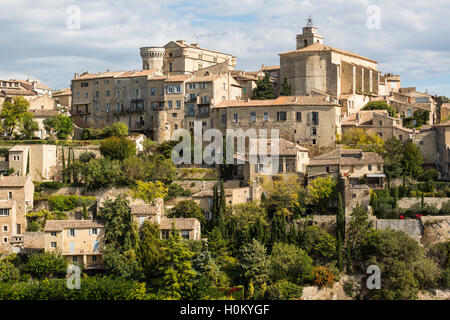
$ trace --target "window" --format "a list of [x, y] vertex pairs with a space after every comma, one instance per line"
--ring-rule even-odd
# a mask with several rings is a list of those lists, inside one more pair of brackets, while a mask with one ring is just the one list
[[173, 113], [172, 116], [172, 117], [176, 118], [177, 117], [177, 113]]
[[316, 139], [313, 139], [312, 142], [313, 145], [316, 145]]
[[269, 116], [268, 112], [264, 112], [263, 121], [268, 121], [269, 120]]
[[140, 90], [138, 89], [136, 89], [136, 97], [139, 97], [140, 95]]
[[194, 116], [195, 114], [195, 106], [192, 104], [188, 104], [187, 107], [187, 112], [188, 116]]
[[99, 81], [97, 80], [94, 81], [94, 86], [97, 86], [99, 83]]
[[377, 166], [377, 170], [380, 171], [382, 170], [382, 167], [379, 163]]
[[312, 124], [314, 125], [318, 125], [319, 121], [319, 113], [317, 112], [312, 112]]
[[176, 123], [174, 126], [175, 131], [176, 130], [178, 129], [178, 125]]
[[169, 64], [169, 72], [172, 72], [173, 70], [173, 64], [171, 61]]
[[98, 98], [99, 96], [99, 91], [95, 91], [95, 97]]
[[181, 108], [181, 100], [177, 100], [176, 103], [176, 108], [179, 109]]
[[173, 93], [174, 91], [174, 87], [172, 86], [167, 86], [167, 93]]
[[88, 83], [84, 82], [82, 84], [81, 82], [81, 87], [88, 87]]
[[106, 96], [109, 97], [110, 97], [111, 93], [110, 95], [110, 90], [106, 90]]
[[74, 237], [76, 236], [76, 230], [74, 229], [69, 229], [69, 236]]
[[286, 112], [282, 111], [278, 111], [280, 112], [277, 112], [277, 121], [286, 121]]
[[58, 234], [54, 231], [52, 231], [51, 234], [52, 237], [54, 237]]
[[57, 248], [57, 243], [55, 242], [51, 242], [51, 248]]
[[401, 136], [400, 134], [398, 138], [401, 142], [403, 139], [402, 134]]
[[328, 167], [326, 167], [326, 172], [329, 173], [330, 172], [330, 168]]
[[92, 236], [93, 235], [97, 235], [98, 233], [98, 232], [97, 228], [92, 228], [91, 231]]
[[97, 256], [92, 256], [92, 262], [97, 262]]
[[0, 216], [9, 216], [9, 210], [11, 209], [0, 209]]
[[235, 113], [233, 115], [233, 122], [238, 122], [238, 115], [239, 114]]
[[381, 127], [383, 124], [383, 123], [380, 119], [379, 124]]
[[72, 261], [76, 263], [77, 261], [77, 256], [73, 256], [72, 259]]
[[117, 91], [117, 97], [120, 97], [121, 96], [121, 92], [119, 91]]
[[6, 225], [4, 226], [3, 227], [3, 232], [8, 232], [8, 226]]
[[300, 112], [296, 112], [296, 120], [297, 122], [301, 122], [302, 120], [302, 113]]
[[98, 240], [94, 240], [93, 243], [93, 250], [94, 252], [98, 252], [99, 250], [99, 242]]
[[223, 124], [226, 124], [227, 122], [227, 115], [226, 114], [222, 114], [221, 116], [221, 120]]
[[181, 237], [184, 239], [189, 239], [189, 231], [187, 230], [182, 230], [181, 233]]
[[173, 102], [172, 101], [168, 101], [168, 108], [171, 109], [172, 109], [173, 105]]
[[151, 96], [155, 96], [156, 94], [156, 88], [150, 88], [150, 92]]
[[368, 165], [368, 171], [372, 171], [372, 165]]
[[8, 243], [8, 238], [6, 237], [4, 237], [3, 240], [4, 243]]
[[89, 96], [90, 95], [86, 92], [84, 95], [85, 98], [88, 98]]
[[76, 98], [79, 99], [80, 99], [80, 94], [78, 91], [76, 94]]
[[202, 89], [206, 89], [207, 87], [207, 83], [205, 82], [203, 83], [201, 83], [201, 87]]
[[252, 122], [256, 122], [256, 113], [255, 112], [251, 112], [250, 117], [250, 121]]
[[10, 191], [8, 193], [8, 199], [11, 200], [13, 199], [13, 193], [14, 192]]
[[104, 80], [104, 84], [109, 84], [110, 82], [110, 80], [108, 79], [106, 80]]
[[317, 135], [317, 128], [313, 127], [312, 129], [311, 127], [311, 134], [313, 135]]

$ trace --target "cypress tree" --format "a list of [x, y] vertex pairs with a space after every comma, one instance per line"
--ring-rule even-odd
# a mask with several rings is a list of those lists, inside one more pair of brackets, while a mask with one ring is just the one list
[[337, 248], [338, 267], [341, 272], [343, 271], [344, 267], [344, 255], [343, 248], [345, 236], [345, 212], [343, 206], [342, 197], [340, 192], [338, 192], [338, 206], [336, 218]]
[[217, 183], [213, 188], [213, 201], [211, 211], [212, 217], [211, 221], [208, 222], [209, 228], [209, 230], [212, 230], [213, 228], [218, 226], [218, 217], [219, 211], [218, 213], [219, 201], [217, 186]]
[[27, 162], [26, 173], [27, 177], [30, 173], [30, 155], [28, 151], [27, 158]]
[[265, 75], [266, 76], [262, 79], [257, 81], [257, 86], [253, 91], [252, 95], [252, 99], [257, 100], [275, 99], [274, 98], [274, 90], [271, 84], [270, 83], [270, 77], [268, 72], [266, 72]]
[[222, 181], [221, 179], [220, 190], [220, 194], [218, 212], [218, 226], [221, 232], [223, 237], [226, 238], [225, 221], [224, 222], [225, 217], [226, 203], [226, 198], [223, 179]]
[[68, 150], [68, 154], [67, 169], [67, 179], [70, 184], [71, 180], [71, 149], [69, 146]]
[[424, 193], [422, 190], [421, 195], [421, 207], [423, 210], [424, 206]]
[[293, 94], [293, 92], [292, 85], [288, 82], [286, 76], [283, 81], [281, 90], [280, 95], [283, 96], [292, 96]]
[[62, 177], [63, 183], [66, 183], [67, 182], [66, 175], [66, 167], [65, 158], [64, 147], [62, 147]]
[[[72, 175], [73, 183], [78, 183], [78, 178], [75, 170], [72, 167]], [[74, 152], [75, 154], [73, 147], [72, 148], [72, 165], [73, 165], [75, 161], [75, 157]]]
[[395, 188], [394, 191], [393, 207], [394, 209], [398, 208], [398, 201], [399, 193], [398, 188]]
[[88, 215], [87, 206], [86, 208], [86, 203], [83, 203], [83, 218], [84, 220], [88, 220], [89, 219]]

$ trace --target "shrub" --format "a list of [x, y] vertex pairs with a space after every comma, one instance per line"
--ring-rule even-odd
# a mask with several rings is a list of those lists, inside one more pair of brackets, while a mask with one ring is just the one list
[[56, 196], [51, 196], [48, 201], [49, 201], [50, 206], [51, 210], [58, 211], [69, 211], [74, 209], [77, 205], [78, 196], [74, 195], [54, 195]]
[[302, 295], [303, 288], [293, 283], [289, 282], [285, 280], [281, 280], [274, 283], [268, 287], [265, 293], [265, 298], [269, 300], [293, 300], [300, 299]]
[[80, 161], [84, 163], [88, 163], [91, 159], [95, 159], [96, 157], [95, 153], [91, 152], [84, 152], [80, 154], [79, 159]]
[[41, 227], [41, 226], [38, 222], [34, 221], [33, 221], [27, 224], [27, 232], [36, 232], [40, 231]]
[[314, 284], [318, 285], [320, 287], [332, 287], [334, 282], [334, 276], [331, 271], [328, 268], [321, 266], [314, 268], [314, 278], [315, 276]]
[[426, 171], [420, 176], [418, 178], [419, 181], [436, 181], [438, 178], [438, 171], [435, 169], [430, 169]]
[[128, 139], [121, 137], [117, 137], [113, 136], [106, 139], [101, 142], [100, 147], [100, 152], [103, 156], [112, 160], [119, 160], [123, 161], [123, 160], [136, 154], [136, 147], [134, 142]]
[[61, 254], [57, 253], [52, 253], [48, 252], [46, 253], [37, 254], [35, 253], [31, 254], [28, 260], [23, 267], [23, 270], [28, 273], [37, 278], [43, 278], [51, 276], [65, 276], [67, 267], [67, 262]]

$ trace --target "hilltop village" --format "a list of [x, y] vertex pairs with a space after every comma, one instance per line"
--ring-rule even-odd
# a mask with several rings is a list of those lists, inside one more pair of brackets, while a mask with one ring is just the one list
[[[129, 299], [450, 299], [450, 99], [402, 86], [400, 75], [380, 71], [376, 60], [329, 46], [310, 20], [293, 42], [293, 51], [279, 53], [280, 64], [254, 71], [236, 70], [237, 57], [177, 40], [160, 47], [141, 47], [142, 70], [75, 73], [69, 88], [55, 91], [36, 80], [0, 80], [1, 130], [0, 155], [0, 299], [34, 299], [37, 285], [46, 297], [58, 299], [93, 299], [99, 287], [117, 288], [116, 293], [103, 291], [104, 298]], [[269, 155], [278, 157], [278, 164], [250, 162], [251, 150], [234, 151], [234, 164], [174, 164], [171, 157], [176, 142], [170, 138], [180, 128], [192, 133], [199, 124], [203, 133], [210, 129], [226, 130], [278, 129], [280, 136], [246, 141], [267, 147]], [[67, 265], [78, 265], [83, 275], [81, 290], [68, 291], [64, 289]], [[367, 266], [378, 265], [382, 271], [381, 290], [366, 288]], [[30, 279], [52, 279], [48, 292]]]

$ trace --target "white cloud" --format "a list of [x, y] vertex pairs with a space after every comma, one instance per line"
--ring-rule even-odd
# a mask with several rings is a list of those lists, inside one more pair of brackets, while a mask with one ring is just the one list
[[[88, 69], [93, 72], [106, 69], [140, 69], [139, 47], [149, 45], [163, 45], [171, 40], [184, 39], [191, 42], [199, 42], [202, 47], [223, 51], [237, 56], [239, 69], [258, 69], [262, 64], [271, 65], [279, 63], [278, 53], [295, 49], [295, 35], [300, 32], [310, 13], [320, 33], [325, 36], [325, 42], [339, 48], [352, 51], [379, 61], [381, 71], [400, 73], [405, 83], [433, 83], [444, 94], [450, 95], [449, 86], [445, 84], [450, 78], [450, 44], [445, 41], [446, 35], [450, 33], [450, 25], [447, 21], [450, 11], [450, 3], [446, 0], [435, 0], [432, 5], [420, 0], [403, 1], [361, 0], [326, 0], [322, 1], [298, 0], [200, 0], [194, 1], [172, 0], [111, 0], [18, 0], [4, 2], [0, 11], [0, 24], [3, 46], [0, 52], [0, 74], [4, 77], [15, 74], [28, 74], [40, 78], [54, 88], [68, 87], [73, 73]], [[381, 11], [381, 30], [368, 30], [366, 26], [366, 8], [370, 5], [378, 5]], [[81, 10], [81, 30], [67, 30], [67, 8], [71, 5], [77, 5]]]

